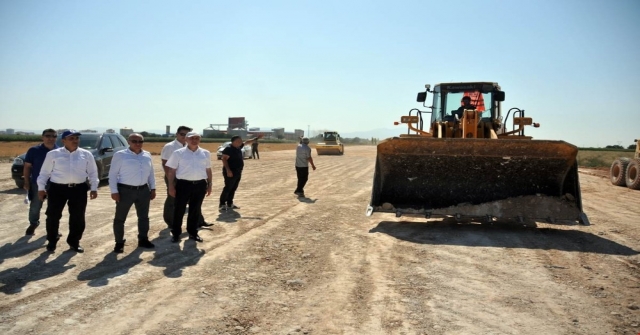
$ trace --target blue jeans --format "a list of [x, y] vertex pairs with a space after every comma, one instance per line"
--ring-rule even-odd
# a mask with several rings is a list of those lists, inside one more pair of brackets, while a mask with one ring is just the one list
[[44, 203], [39, 199], [38, 194], [38, 187], [37, 183], [30, 183], [29, 196], [30, 202], [29, 209], [29, 213], [28, 217], [30, 225], [38, 226], [40, 222], [39, 220], [40, 216], [41, 209]]

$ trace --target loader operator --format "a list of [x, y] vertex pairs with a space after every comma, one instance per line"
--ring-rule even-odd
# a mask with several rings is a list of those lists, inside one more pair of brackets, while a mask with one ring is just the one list
[[465, 109], [475, 110], [476, 108], [475, 106], [471, 104], [471, 98], [468, 96], [464, 96], [461, 101], [462, 105], [462, 106], [457, 109], [454, 113], [454, 115], [457, 115], [458, 119], [461, 119]]

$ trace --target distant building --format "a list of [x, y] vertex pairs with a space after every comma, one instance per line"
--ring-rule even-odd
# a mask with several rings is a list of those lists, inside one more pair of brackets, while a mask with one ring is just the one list
[[15, 133], [15, 129], [9, 128], [6, 129], [6, 134], [9, 135], [14, 135]]
[[85, 129], [83, 130], [79, 130], [80, 133], [97, 133], [97, 130], [89, 129]]
[[120, 129], [120, 135], [124, 136], [125, 138], [127, 137], [134, 132], [132, 128], [125, 127]]

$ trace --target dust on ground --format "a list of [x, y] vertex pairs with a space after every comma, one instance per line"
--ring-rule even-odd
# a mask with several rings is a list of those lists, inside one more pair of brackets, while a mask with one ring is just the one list
[[[345, 155], [314, 157], [319, 170], [311, 172], [306, 199], [293, 196], [296, 182], [292, 150], [264, 152], [259, 160], [247, 160], [236, 202], [242, 208], [235, 212], [218, 213], [216, 206], [222, 182], [220, 161], [214, 161], [214, 193], [204, 201], [204, 217], [216, 225], [200, 232], [204, 244], [186, 240], [174, 245], [162, 219], [162, 204], [167, 190], [158, 186], [158, 198], [152, 202], [150, 238], [157, 247], [150, 252], [136, 248], [135, 210], [131, 210], [126, 229], [127, 243], [124, 254], [113, 254], [112, 218], [115, 209], [106, 185], [99, 188], [99, 197], [88, 204], [86, 231], [81, 243], [87, 250], [81, 255], [67, 250], [63, 239], [54, 255], [45, 251], [44, 225], [31, 237], [23, 236], [27, 225], [27, 207], [22, 203], [23, 195], [10, 178], [9, 163], [0, 164], [0, 284], [0, 333], [9, 334], [460, 334], [637, 334], [640, 330], [640, 192], [611, 185], [607, 179], [581, 171], [583, 204], [592, 226], [539, 224], [528, 228], [511, 222], [487, 225], [452, 220], [399, 218], [389, 215], [364, 216], [373, 178], [375, 147], [347, 147]], [[61, 232], [67, 234], [66, 214], [62, 221]], [[160, 167], [158, 156], [154, 156], [156, 167]]]

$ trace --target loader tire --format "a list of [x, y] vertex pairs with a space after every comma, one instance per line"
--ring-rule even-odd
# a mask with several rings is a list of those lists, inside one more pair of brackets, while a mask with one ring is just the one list
[[624, 157], [622, 157], [615, 160], [612, 164], [610, 170], [610, 177], [612, 185], [621, 186], [626, 186], [626, 173], [627, 167], [631, 159]]
[[634, 190], [640, 190], [640, 159], [632, 159], [628, 164], [626, 171], [626, 177], [625, 179], [627, 187]]

